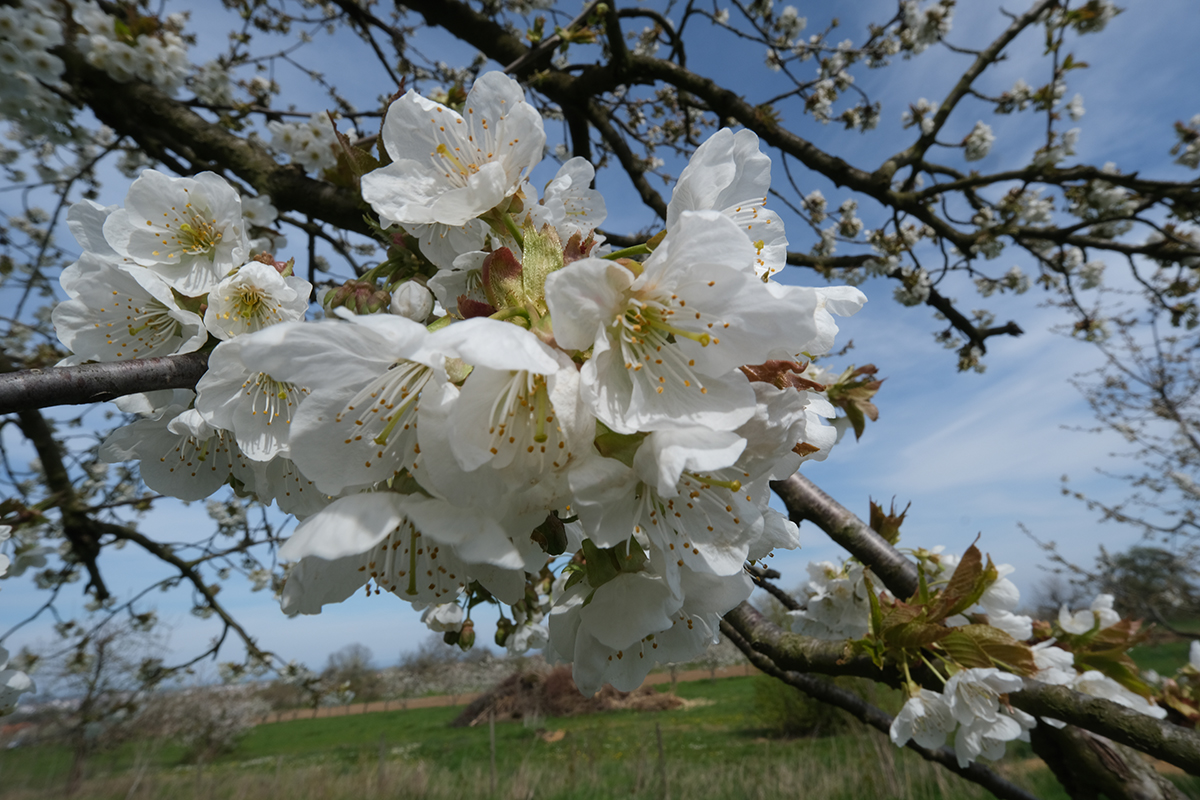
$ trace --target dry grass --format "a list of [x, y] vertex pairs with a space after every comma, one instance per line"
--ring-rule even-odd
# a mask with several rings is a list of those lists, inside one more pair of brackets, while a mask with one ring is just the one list
[[[495, 795], [491, 793], [487, 750], [453, 770], [391, 751], [383, 760], [364, 758], [356, 765], [325, 763], [289, 763], [282, 758], [257, 760], [201, 769], [188, 768], [93, 777], [85, 781], [77, 800], [144, 800], [169, 797], [173, 800], [260, 800], [271, 797], [292, 800], [367, 800], [372, 797], [423, 800], [459, 800], [463, 798], [494, 798], [500, 800], [636, 797], [659, 799], [668, 796], [676, 798], [769, 798], [802, 796], [854, 800], [888, 797], [909, 800], [949, 797], [968, 799], [988, 797], [986, 792], [871, 735], [842, 736], [808, 757], [768, 740], [761, 741], [759, 757], [731, 763], [699, 749], [686, 757], [673, 756], [660, 763], [653, 741], [636, 753], [611, 755], [592, 750], [578, 737], [569, 737], [560, 746], [571, 749], [568, 758], [549, 763], [528, 757], [516, 764], [500, 766]], [[9, 786], [4, 793], [6, 800], [44, 800], [61, 797], [62, 786]]]

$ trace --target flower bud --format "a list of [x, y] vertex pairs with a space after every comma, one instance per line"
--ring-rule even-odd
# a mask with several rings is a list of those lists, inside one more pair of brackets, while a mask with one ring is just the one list
[[390, 307], [392, 313], [419, 322], [424, 322], [432, 312], [433, 306], [433, 296], [429, 290], [416, 281], [407, 281], [398, 286], [392, 295]]
[[482, 265], [482, 277], [484, 290], [491, 305], [497, 309], [523, 305], [522, 265], [508, 247], [502, 247], [488, 254], [484, 259]]
[[272, 266], [283, 277], [291, 277], [294, 272], [294, 265], [295, 259], [292, 258], [285, 262], [275, 260], [273, 254], [267, 253], [259, 253], [252, 257], [251, 260]]
[[473, 623], [469, 620], [464, 623], [458, 636], [457, 645], [464, 651], [470, 650], [475, 642], [475, 635]]
[[324, 304], [327, 311], [344, 306], [358, 315], [376, 313], [390, 304], [392, 298], [390, 294], [377, 288], [374, 283], [364, 281], [351, 280], [327, 293], [324, 299]]
[[500, 619], [497, 623], [497, 628], [494, 638], [495, 644], [499, 647], [505, 647], [507, 640], [515, 628], [514, 624], [510, 620], [504, 619]]

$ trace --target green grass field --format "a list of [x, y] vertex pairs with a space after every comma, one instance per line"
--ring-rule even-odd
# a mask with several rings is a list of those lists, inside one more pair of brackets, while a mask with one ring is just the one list
[[[496, 790], [493, 794], [488, 726], [465, 729], [447, 727], [459, 708], [437, 708], [296, 721], [258, 726], [231, 752], [200, 768], [184, 763], [179, 748], [129, 745], [91, 761], [80, 799], [169, 797], [184, 800], [232, 800], [283, 797], [293, 800], [339, 800], [343, 798], [563, 798], [662, 797], [687, 798], [746, 798], [809, 797], [854, 800], [881, 798], [983, 798], [991, 795], [855, 724], [847, 732], [822, 738], [772, 738], [764, 727], [763, 702], [779, 691], [764, 676], [678, 684], [677, 695], [691, 702], [687, 708], [663, 712], [614, 712], [581, 717], [495, 724]], [[0, 753], [0, 797], [43, 800], [62, 796], [70, 755], [60, 747], [30, 747]], [[1012, 781], [1049, 800], [1067, 796], [1025, 744], [1013, 743], [1005, 760], [993, 766]], [[1186, 791], [1200, 795], [1200, 782], [1184, 778]], [[898, 703], [884, 695], [877, 700], [884, 707]], [[664, 759], [658, 758], [660, 732]]]
[[[976, 798], [988, 794], [866, 730], [819, 739], [772, 739], [764, 736], [756, 712], [756, 682], [766, 678], [733, 678], [678, 685], [678, 695], [693, 702], [690, 708], [658, 713], [619, 712], [530, 723], [508, 722], [496, 724], [497, 798], [556, 798], [663, 797], [664, 776], [671, 797], [795, 797], [802, 786], [806, 796], [826, 798]], [[335, 798], [392, 797], [453, 798], [491, 796], [490, 746], [488, 726], [457, 730], [446, 725], [460, 709], [440, 708], [288, 722], [257, 727], [235, 751], [200, 769], [180, 764], [180, 751], [164, 747], [147, 760], [133, 745], [93, 760], [82, 798], [170, 797], [187, 798]], [[61, 795], [69, 755], [59, 748], [41, 747], [8, 752], [0, 756], [0, 796], [19, 798], [47, 798]], [[1014, 780], [1048, 798], [1064, 797], [1044, 768], [1033, 766], [1027, 750], [1015, 751], [1000, 768]], [[664, 760], [658, 757], [658, 732], [662, 737]]]

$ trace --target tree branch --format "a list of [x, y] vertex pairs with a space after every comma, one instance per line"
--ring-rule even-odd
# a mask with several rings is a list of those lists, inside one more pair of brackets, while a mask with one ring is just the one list
[[0, 374], [0, 414], [60, 405], [75, 405], [102, 402], [133, 393], [167, 389], [193, 388], [207, 369], [208, 352], [194, 352], [187, 354], [155, 358], [28, 370]]
[[[755, 650], [730, 622], [721, 620], [721, 632], [760, 670], [820, 701], [841, 709], [886, 735], [890, 735], [892, 717], [880, 709], [868, 703], [857, 695], [830, 682], [797, 672], [781, 669], [768, 658]], [[1003, 800], [1037, 800], [1035, 796], [1006, 780], [977, 761], [964, 768], [959, 766], [955, 753], [950, 748], [928, 749], [910, 739], [906, 746], [927, 760], [938, 764], [968, 780], [981, 785]]]
[[86, 104], [97, 117], [120, 135], [128, 136], [150, 152], [157, 152], [166, 147], [191, 160], [224, 167], [263, 194], [269, 194], [279, 211], [294, 210], [344, 229], [368, 235], [372, 232], [362, 217], [373, 212], [356, 194], [328, 183], [308, 178], [298, 166], [280, 164], [263, 148], [205, 119], [187, 106], [139, 79], [119, 84], [102, 71], [88, 64], [81, 53], [69, 45], [55, 49], [67, 67], [63, 77], [72, 87], [79, 103]]
[[802, 475], [797, 473], [785, 480], [771, 482], [771, 488], [780, 498], [788, 510], [790, 519], [797, 524], [805, 520], [813, 522], [837, 543], [865, 564], [880, 578], [891, 593], [898, 598], [907, 598], [916, 593], [918, 586], [917, 566], [900, 553], [884, 538]]

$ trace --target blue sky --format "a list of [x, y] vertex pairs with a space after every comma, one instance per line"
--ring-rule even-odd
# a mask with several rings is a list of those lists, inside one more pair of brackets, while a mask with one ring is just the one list
[[[875, 363], [887, 379], [877, 399], [882, 413], [859, 443], [845, 439], [825, 462], [807, 464], [804, 474], [864, 518], [869, 498], [911, 505], [903, 543], [962, 551], [974, 540], [997, 561], [1018, 566], [1014, 579], [1027, 593], [1041, 578], [1045, 558], [1017, 526], [1024, 522], [1036, 536], [1056, 541], [1069, 559], [1090, 563], [1100, 543], [1117, 550], [1135, 541], [1134, 531], [1109, 523], [1101, 526], [1082, 504], [1060, 494], [1060, 477], [1070, 475], [1073, 487], [1108, 498], [1119, 496], [1121, 485], [1095, 474], [1098, 467], [1121, 468], [1109, 455], [1124, 444], [1110, 437], [1068, 430], [1092, 424], [1091, 414], [1067, 379], [1100, 363], [1092, 346], [1049, 332], [1066, 319], [1033, 290], [1021, 297], [980, 300], [965, 283], [944, 288], [967, 309], [989, 307], [1001, 323], [1014, 318], [1026, 331], [1024, 337], [991, 339], [985, 375], [956, 373], [954, 357], [932, 339], [939, 326], [928, 307], [902, 308], [891, 300], [892, 284], [874, 279], [861, 287], [871, 300], [858, 316], [843, 321], [839, 342], [855, 341], [844, 363]], [[1195, 6], [1183, 0], [1157, 0], [1132, 6], [1102, 33], [1075, 40], [1070, 49], [1093, 67], [1071, 73], [1067, 98], [1081, 92], [1088, 114], [1077, 125], [1083, 129], [1077, 160], [1099, 164], [1114, 160], [1123, 171], [1141, 170], [1143, 176], [1187, 180], [1196, 175], [1171, 163], [1172, 123], [1200, 112], [1192, 86], [1200, 60], [1194, 50]], [[417, 614], [391, 597], [356, 597], [315, 617], [285, 619], [268, 593], [253, 594], [232, 580], [220, 597], [266, 648], [316, 666], [341, 646], [359, 641], [373, 650], [379, 663], [390, 663], [426, 638]], [[864, 135], [802, 117], [786, 119], [798, 134], [868, 170], [911, 141], [912, 131], [901, 131], [900, 112], [921, 96], [938, 102], [970, 58], [938, 49], [877, 71], [856, 70], [858, 85], [884, 104], [880, 129]], [[940, 139], [957, 142], [981, 118], [994, 127], [998, 140], [989, 157], [974, 167], [987, 171], [1017, 166], [1041, 143], [1044, 115], [995, 116], [978, 101], [966, 100]], [[977, 84], [986, 93], [999, 94], [1021, 77], [1036, 88], [1050, 78], [1039, 33], [1032, 31], [1007, 50], [1009, 58]], [[693, 57], [688, 66], [728, 82], [752, 101], [771, 95], [773, 77], [762, 68], [761, 52], [718, 58]], [[338, 56], [337, 43], [319, 38], [302, 56], [339, 86], [359, 85], [362, 108], [389, 87], [364, 79], [362, 63]], [[189, 616], [186, 591], [160, 595], [159, 613], [172, 629], [169, 646], [181, 655], [218, 632], [215, 625]], [[950, 42], [980, 48], [1007, 24], [991, 3], [959, 3]], [[178, 538], [203, 535], [211, 526], [200, 504], [163, 503], [139, 526], [146, 532], [170, 531]], [[608, 196], [610, 230], [633, 231], [652, 224], [654, 218], [614, 177], [601, 176], [598, 186]], [[774, 558], [786, 588], [802, 582], [806, 561], [838, 558], [838, 551], [809, 525], [801, 526], [802, 550]], [[140, 589], [159, 569], [154, 560], [129, 548], [109, 559], [107, 579], [118, 593]], [[23, 581], [7, 581], [0, 588], [0, 633], [45, 598]], [[867, 18], [883, 19], [889, 2], [835, 4], [842, 28], [831, 39], [861, 38]], [[833, 209], [849, 194], [802, 170], [795, 173], [803, 190], [821, 189]], [[48, 621], [25, 628], [5, 642], [9, 649], [48, 640]], [[815, 31], [828, 21], [828, 3], [795, 3]], [[450, 59], [464, 50], [441, 39], [417, 41], [417, 48]], [[794, 222], [788, 227], [793, 250], [808, 250], [813, 235]], [[217, 16], [197, 15], [192, 26], [202, 35], [226, 30]], [[121, 202], [128, 183], [115, 174], [107, 183], [105, 202]], [[1017, 253], [1008, 251], [992, 264], [998, 276], [1015, 263], [1034, 271]], [[296, 97], [297, 106], [317, 111], [325, 98]], [[693, 52], [726, 52], [723, 38]], [[877, 210], [865, 204], [860, 212], [869, 227]], [[962, 168], [961, 157], [952, 151], [945, 161]], [[808, 273], [797, 272], [786, 280], [813, 281]], [[798, 67], [800, 76], [812, 75], [812, 62]]]

